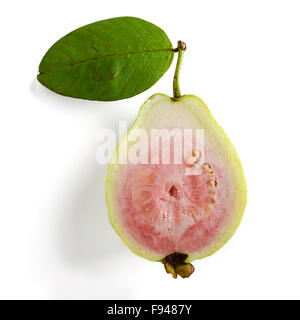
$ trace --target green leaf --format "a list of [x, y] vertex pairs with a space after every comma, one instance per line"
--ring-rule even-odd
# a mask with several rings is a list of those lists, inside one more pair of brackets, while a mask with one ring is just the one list
[[47, 52], [40, 63], [38, 79], [44, 86], [57, 93], [67, 96], [84, 99], [104, 101], [113, 101], [128, 98], [138, 94], [150, 88], [168, 69], [173, 59], [174, 50], [170, 41], [164, 31], [152, 24], [139, 18], [129, 17], [120, 17], [96, 22], [82, 27], [68, 34], [56, 42]]

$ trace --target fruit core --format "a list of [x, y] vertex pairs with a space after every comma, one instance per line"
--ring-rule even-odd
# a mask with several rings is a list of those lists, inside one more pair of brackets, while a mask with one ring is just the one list
[[[183, 277], [188, 277], [194, 270], [193, 266], [185, 261], [189, 253], [196, 251], [210, 244], [217, 235], [227, 215], [225, 210], [218, 203], [218, 196], [217, 192], [218, 184], [218, 168], [213, 168], [215, 164], [207, 162], [201, 163], [199, 151], [194, 150], [191, 156], [182, 164], [142, 164], [128, 165], [125, 178], [121, 184], [122, 192], [118, 192], [120, 206], [124, 208], [122, 218], [127, 230], [134, 239], [152, 251], [165, 255], [163, 261], [166, 271], [176, 277], [178, 273]], [[186, 169], [195, 170], [193, 174], [186, 174]], [[221, 180], [225, 178], [220, 176]]]

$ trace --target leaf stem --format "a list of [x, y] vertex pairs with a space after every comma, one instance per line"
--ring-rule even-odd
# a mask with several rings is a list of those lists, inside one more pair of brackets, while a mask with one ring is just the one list
[[177, 52], [178, 50], [178, 57], [175, 72], [173, 82], [173, 98], [174, 100], [178, 100], [181, 96], [181, 93], [179, 83], [179, 79], [180, 71], [184, 54], [184, 52], [186, 49], [186, 44], [182, 41], [178, 41], [178, 46], [176, 49]]

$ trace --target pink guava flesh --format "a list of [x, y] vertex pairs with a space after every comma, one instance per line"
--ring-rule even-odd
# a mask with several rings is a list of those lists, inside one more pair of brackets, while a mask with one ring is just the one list
[[122, 171], [122, 176], [119, 180], [117, 188], [119, 215], [127, 233], [138, 243], [149, 250], [157, 254], [166, 256], [175, 252], [179, 252], [188, 254], [200, 251], [213, 243], [216, 238], [224, 229], [232, 213], [233, 203], [233, 196], [232, 183], [227, 170], [218, 161], [214, 161], [212, 154], [208, 150], [207, 155], [208, 161], [198, 169], [201, 174], [193, 175], [187, 175], [185, 170], [191, 166], [185, 163], [181, 164], [137, 164], [133, 165], [129, 164], [125, 165], [126, 169]]

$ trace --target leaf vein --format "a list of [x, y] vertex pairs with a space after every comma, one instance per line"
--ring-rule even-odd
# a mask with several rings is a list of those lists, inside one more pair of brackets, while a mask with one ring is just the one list
[[73, 62], [67, 65], [49, 69], [47, 70], [41, 71], [40, 74], [41, 75], [54, 71], [66, 68], [73, 67], [73, 66], [91, 62], [94, 61], [100, 60], [104, 58], [110, 57], [114, 57], [130, 55], [134, 55], [141, 54], [141, 55], [148, 54], [152, 54], [158, 52], [173, 52], [176, 50], [171, 48], [167, 48], [165, 49], [145, 50], [146, 51], [133, 52], [117, 53], [104, 55], [100, 55], [100, 56], [87, 59], [75, 62]]

